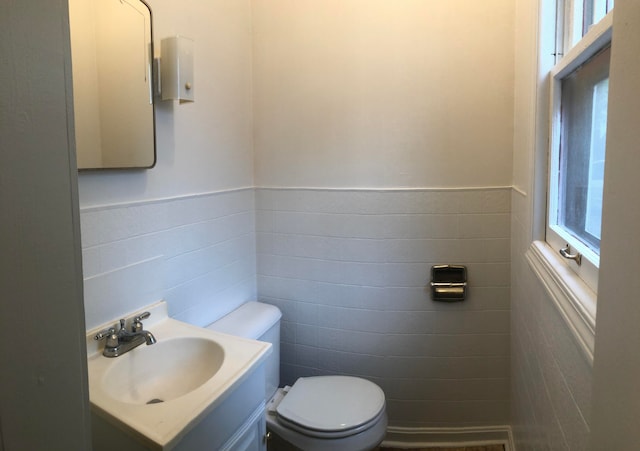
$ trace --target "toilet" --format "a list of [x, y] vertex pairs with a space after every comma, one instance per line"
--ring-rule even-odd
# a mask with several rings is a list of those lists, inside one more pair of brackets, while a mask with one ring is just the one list
[[266, 384], [265, 399], [267, 414], [265, 419], [276, 450], [333, 451], [368, 451], [376, 448], [384, 438], [387, 426], [386, 406], [384, 392], [375, 384], [363, 378], [336, 375], [305, 377], [300, 378], [291, 386], [279, 388], [280, 340], [280, 326], [281, 312], [277, 307], [259, 302], [249, 302], [206, 327], [211, 330], [272, 343], [273, 351], [265, 364]]

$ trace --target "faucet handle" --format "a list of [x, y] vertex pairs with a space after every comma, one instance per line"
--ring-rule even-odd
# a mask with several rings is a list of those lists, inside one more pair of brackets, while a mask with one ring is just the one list
[[111, 327], [100, 331], [94, 336], [94, 340], [101, 340], [115, 334], [115, 328]]
[[142, 331], [143, 327], [142, 323], [141, 321], [150, 317], [150, 312], [146, 312], [139, 314], [141, 315], [135, 316], [132, 320], [131, 326], [131, 330], [134, 334], [135, 333]]
[[101, 340], [106, 338], [106, 347], [116, 347], [119, 343], [119, 339], [114, 327], [111, 327], [98, 332], [94, 337], [94, 340]]
[[136, 323], [138, 323], [150, 317], [151, 313], [147, 311], [148, 312], [144, 312], [137, 316], [133, 318], [133, 322]]

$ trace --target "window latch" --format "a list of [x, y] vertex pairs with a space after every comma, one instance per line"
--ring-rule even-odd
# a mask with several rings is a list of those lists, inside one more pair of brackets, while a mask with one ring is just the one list
[[573, 254], [570, 253], [570, 246], [566, 243], [566, 247], [559, 250], [559, 252], [563, 257], [567, 259], [574, 260], [579, 267], [581, 264], [582, 255], [578, 252], [577, 252]]

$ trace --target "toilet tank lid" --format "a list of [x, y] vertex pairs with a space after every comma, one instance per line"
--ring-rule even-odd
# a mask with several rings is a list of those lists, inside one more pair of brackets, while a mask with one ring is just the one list
[[246, 338], [258, 339], [279, 321], [282, 315], [280, 310], [275, 306], [259, 302], [252, 301], [244, 304], [220, 319], [209, 325], [205, 328], [212, 330]]

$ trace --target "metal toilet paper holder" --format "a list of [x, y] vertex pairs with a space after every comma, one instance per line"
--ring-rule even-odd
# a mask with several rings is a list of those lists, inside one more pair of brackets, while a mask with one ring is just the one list
[[459, 265], [434, 265], [431, 269], [431, 296], [434, 301], [453, 302], [462, 301], [465, 299], [467, 290], [467, 271], [465, 266]]

